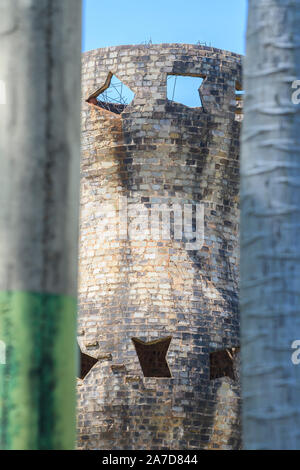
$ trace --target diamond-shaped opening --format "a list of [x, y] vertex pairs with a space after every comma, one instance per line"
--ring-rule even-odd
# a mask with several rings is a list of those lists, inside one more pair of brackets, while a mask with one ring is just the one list
[[124, 110], [132, 101], [134, 97], [134, 92], [120, 80], [114, 75], [110, 72], [103, 86], [101, 87], [86, 100], [89, 103], [116, 114], [121, 114]]
[[80, 353], [80, 358], [79, 377], [80, 379], [84, 379], [88, 373], [89, 373], [92, 368], [98, 361], [98, 360], [82, 352], [79, 347]]
[[145, 377], [156, 377], [160, 378], [165, 377], [170, 378], [171, 374], [166, 358], [167, 353], [172, 337], [168, 337], [149, 342], [145, 342], [137, 338], [132, 338], [140, 363], [143, 373]]
[[189, 107], [196, 108], [202, 107], [201, 93], [200, 88], [205, 77], [206, 76], [197, 76], [175, 75], [167, 75], [167, 97], [170, 101], [174, 101], [185, 105]]
[[228, 376], [230, 378], [234, 380], [236, 379], [234, 369], [234, 360], [236, 355], [241, 348], [228, 348], [230, 349], [221, 350], [214, 352], [210, 353], [210, 378], [211, 380], [219, 378]]

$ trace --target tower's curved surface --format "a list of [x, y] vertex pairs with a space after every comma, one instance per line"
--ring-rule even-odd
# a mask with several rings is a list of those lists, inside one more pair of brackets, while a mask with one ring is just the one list
[[[241, 57], [233, 53], [199, 45], [163, 44], [113, 47], [88, 52], [83, 55], [82, 168], [81, 203], [79, 343], [83, 352], [99, 360], [85, 377], [78, 381], [78, 418], [79, 448], [100, 449], [163, 449], [238, 448], [240, 444], [238, 362], [239, 330], [238, 307], [238, 164], [240, 123], [236, 113], [236, 90], [241, 88]], [[167, 75], [197, 76], [203, 78], [200, 90], [202, 107], [192, 108], [167, 99]], [[103, 106], [99, 92], [108, 86], [112, 73], [136, 94], [130, 105]], [[171, 211], [170, 235], [154, 235], [156, 209]], [[194, 207], [193, 229], [199, 232], [198, 245], [191, 242], [188, 230], [190, 208]], [[185, 232], [180, 240], [181, 224]], [[204, 206], [204, 226], [201, 221]]]

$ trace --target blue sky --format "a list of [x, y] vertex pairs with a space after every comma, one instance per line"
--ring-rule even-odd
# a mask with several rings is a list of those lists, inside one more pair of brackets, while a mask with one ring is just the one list
[[[218, 48], [244, 54], [245, 50], [245, 36], [247, 5], [247, 0], [115, 0], [111, 2], [103, 0], [83, 0], [84, 7], [83, 16], [83, 51], [109, 46], [131, 44], [140, 44], [151, 40], [153, 44], [164, 43], [188, 43], [195, 44], [199, 41]], [[171, 76], [168, 82], [168, 98], [192, 107], [201, 106], [198, 90], [200, 83], [199, 78], [183, 77], [177, 77], [175, 84]], [[128, 103], [131, 99], [130, 93], [123, 87], [123, 96]]]
[[143, 0], [116, 0], [112, 1], [98, 0], [84, 0], [83, 41], [83, 51], [114, 45], [131, 44], [140, 44], [151, 39], [152, 43], [173, 42], [194, 44], [200, 41], [218, 48], [224, 49], [243, 54], [245, 50], [244, 41], [246, 18], [246, 10], [247, 0], [153, 0], [149, 1]]

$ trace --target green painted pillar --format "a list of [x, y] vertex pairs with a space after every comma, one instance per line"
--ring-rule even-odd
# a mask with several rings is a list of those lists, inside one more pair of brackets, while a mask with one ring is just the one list
[[76, 323], [77, 264], [80, 140], [80, 70], [81, 48], [81, 0], [1, 0], [0, 9], [0, 222], [0, 449], [73, 449], [75, 444], [75, 392], [77, 365]]

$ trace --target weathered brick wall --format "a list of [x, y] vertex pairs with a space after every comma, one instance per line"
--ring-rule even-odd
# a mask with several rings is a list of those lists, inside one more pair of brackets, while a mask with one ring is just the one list
[[[82, 351], [99, 360], [86, 377], [78, 382], [78, 417], [79, 449], [155, 449], [238, 448], [240, 444], [239, 411], [239, 382], [230, 377], [210, 379], [210, 353], [239, 346], [238, 290], [238, 163], [240, 123], [235, 114], [235, 88], [241, 81], [241, 56], [226, 51], [196, 45], [165, 44], [146, 46], [121, 46], [90, 51], [83, 55], [82, 163], [81, 204], [79, 341]], [[154, 204], [204, 204], [205, 238], [201, 250], [188, 250], [184, 240], [156, 240], [150, 237], [110, 239], [108, 234], [118, 222], [119, 196], [127, 196], [129, 220], [135, 203], [142, 203], [148, 211]], [[172, 336], [167, 358], [172, 378], [145, 378], [131, 338], [150, 341]], [[110, 71], [135, 92], [135, 99], [120, 116], [84, 101], [105, 82]], [[201, 86], [203, 108], [190, 108], [166, 99], [167, 74], [188, 75], [206, 77]]]

